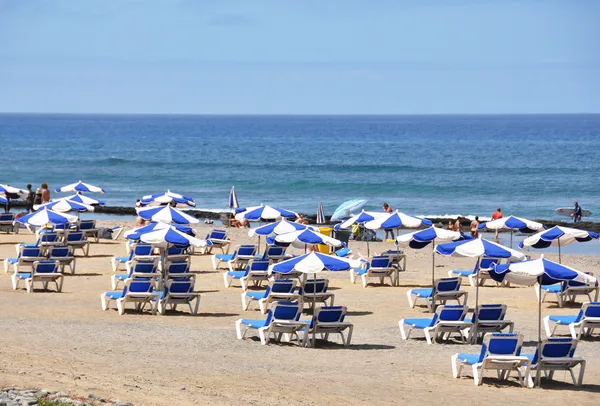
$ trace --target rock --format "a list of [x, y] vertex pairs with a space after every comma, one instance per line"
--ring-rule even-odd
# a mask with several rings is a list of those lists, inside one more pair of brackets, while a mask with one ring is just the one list
[[104, 402], [105, 400], [100, 396], [93, 393], [90, 393], [88, 396], [88, 398], [100, 401], [100, 402]]
[[181, 386], [180, 389], [180, 390], [185, 391], [186, 389], [186, 387], [185, 386]]
[[69, 394], [64, 392], [57, 392], [56, 391], [55, 396], [62, 398], [65, 398], [69, 396]]
[[40, 390], [35, 393], [35, 396], [39, 398], [46, 398], [44, 397], [48, 396], [48, 392], [44, 390]]

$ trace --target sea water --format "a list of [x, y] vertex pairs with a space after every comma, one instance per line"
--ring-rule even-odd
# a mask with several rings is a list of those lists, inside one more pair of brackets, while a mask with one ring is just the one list
[[574, 200], [593, 212], [591, 220], [600, 221], [600, 187], [597, 180], [600, 167], [600, 115], [402, 116], [183, 116], [161, 115], [0, 115], [0, 148], [3, 157], [1, 182], [21, 187], [31, 182], [35, 188], [47, 181], [51, 189], [80, 180], [104, 187], [108, 192], [100, 197], [110, 205], [132, 206], [142, 195], [170, 190], [195, 197], [198, 208], [226, 209], [230, 187], [235, 186], [240, 205], [247, 206], [263, 203], [314, 214], [321, 200], [328, 215], [345, 200], [359, 198], [368, 199], [367, 209], [379, 210], [384, 202], [406, 213], [418, 215], [471, 215], [488, 216], [499, 206], [506, 213], [531, 218], [557, 218], [553, 210], [559, 207], [572, 207]]

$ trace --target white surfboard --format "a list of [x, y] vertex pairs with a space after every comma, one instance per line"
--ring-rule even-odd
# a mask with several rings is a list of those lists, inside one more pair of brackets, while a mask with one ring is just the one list
[[[574, 208], [557, 208], [555, 211], [557, 215], [569, 217], [571, 217], [574, 212]], [[582, 217], [586, 217], [591, 215], [592, 214], [589, 210], [583, 209], [582, 210]]]

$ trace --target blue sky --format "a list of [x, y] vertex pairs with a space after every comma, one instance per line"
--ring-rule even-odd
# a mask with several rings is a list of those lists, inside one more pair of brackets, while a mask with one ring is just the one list
[[129, 0], [0, 0], [0, 112], [275, 114], [365, 114], [557, 113], [600, 112], [600, 1], [566, 0], [413, 0], [377, 1], [335, 0], [273, 1]]

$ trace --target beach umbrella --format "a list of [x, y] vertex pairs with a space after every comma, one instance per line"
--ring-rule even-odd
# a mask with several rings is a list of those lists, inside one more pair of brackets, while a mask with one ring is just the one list
[[229, 196], [228, 206], [232, 209], [236, 209], [239, 208], [239, 204], [235, 190], [235, 188], [236, 187], [232, 186]]
[[[597, 283], [597, 279], [592, 276], [574, 269], [546, 259], [542, 257], [539, 259], [514, 263], [494, 265], [489, 271], [490, 277], [498, 282], [507, 281], [514, 284], [530, 286], [538, 282], [538, 353], [541, 353], [541, 323], [542, 325], [541, 310], [542, 297], [541, 288], [542, 285], [558, 283], [564, 281], [574, 281], [588, 284]], [[540, 386], [540, 369], [538, 368], [536, 380]]]
[[398, 236], [395, 240], [399, 246], [407, 246], [414, 249], [422, 249], [431, 243], [432, 249], [432, 287], [435, 280], [435, 242], [443, 242], [456, 241], [465, 239], [465, 236], [458, 232], [448, 230], [431, 226], [429, 228]]
[[138, 214], [142, 219], [166, 223], [186, 224], [199, 223], [199, 220], [192, 216], [182, 211], [170, 206], [159, 206], [157, 207], [149, 207], [137, 208], [136, 210]]
[[282, 234], [272, 237], [273, 242], [285, 244], [291, 244], [298, 248], [304, 246], [305, 250], [308, 245], [325, 244], [334, 247], [339, 247], [343, 246], [343, 242], [323, 234], [310, 228], [309, 228], [299, 230]]
[[49, 224], [56, 225], [62, 225], [66, 223], [73, 223], [77, 221], [77, 217], [75, 216], [57, 212], [52, 210], [47, 209], [43, 209], [26, 215], [16, 219], [17, 222], [37, 227], [41, 227], [45, 226]]
[[46, 209], [52, 210], [56, 212], [65, 213], [71, 211], [81, 212], [90, 211], [94, 211], [94, 207], [73, 201], [66, 199], [58, 199], [47, 203], [40, 205], [33, 206], [35, 210]]
[[172, 192], [169, 189], [167, 192], [150, 195], [143, 196], [140, 203], [144, 206], [151, 206], [170, 205], [174, 207], [185, 208], [191, 207], [195, 207], [196, 204], [193, 198], [176, 193]]
[[555, 226], [547, 230], [544, 230], [529, 237], [522, 241], [519, 245], [520, 248], [531, 247], [539, 249], [554, 246], [558, 246], [559, 262], [561, 264], [561, 246], [569, 245], [575, 242], [584, 242], [599, 238], [598, 233], [572, 228], [559, 226]]
[[510, 248], [512, 248], [513, 234], [515, 230], [525, 233], [533, 233], [541, 230], [545, 228], [543, 224], [533, 221], [513, 216], [509, 216], [507, 217], [503, 217], [499, 219], [481, 223], [478, 227], [479, 229], [500, 230], [510, 230]]
[[478, 311], [479, 283], [479, 265], [483, 257], [502, 259], [506, 259], [509, 261], [521, 261], [525, 259], [525, 254], [504, 246], [482, 238], [438, 244], [435, 248], [435, 252], [445, 256], [464, 257], [474, 257], [478, 258], [477, 262], [476, 285], [476, 294], [475, 315]]
[[0, 194], [0, 204], [8, 204], [8, 200], [4, 194]]
[[234, 216], [238, 220], [246, 219], [250, 221], [277, 220], [283, 218], [296, 218], [298, 217], [297, 213], [287, 210], [279, 208], [272, 207], [268, 205], [262, 205], [258, 206], [252, 207], [246, 209], [245, 211], [239, 212]]
[[64, 198], [62, 199], [64, 199], [90, 206], [105, 205], [104, 201], [103, 201], [89, 197], [89, 196], [78, 193], [78, 194], [71, 195]]
[[[296, 271], [305, 274], [313, 274], [313, 283], [316, 292], [316, 273], [326, 270], [331, 271], [346, 271], [352, 268], [359, 268], [361, 265], [360, 261], [337, 257], [316, 252], [312, 252], [307, 254], [289, 259], [270, 266], [269, 271], [284, 274]], [[313, 295], [313, 318], [315, 317], [316, 301]], [[312, 343], [314, 349], [316, 337], [313, 330]]]
[[[368, 222], [380, 217], [387, 215], [389, 213], [381, 212], [376, 212], [366, 211], [362, 210], [359, 214], [353, 216], [346, 220], [341, 223], [335, 225], [333, 230], [346, 229], [351, 227], [355, 224], [363, 225]], [[370, 251], [369, 242], [367, 238], [367, 255], [370, 256]]]
[[324, 210], [322, 201], [320, 201], [318, 205], [316, 219], [316, 223], [319, 224], [325, 224], [326, 222]]
[[366, 228], [374, 230], [379, 229], [397, 229], [402, 227], [413, 228], [424, 226], [432, 226], [432, 221], [418, 217], [405, 214], [396, 210], [391, 213], [387, 213], [383, 216], [379, 216], [373, 220], [369, 221], [364, 224]]
[[353, 213], [363, 208], [367, 202], [367, 200], [359, 199], [350, 200], [343, 203], [335, 210], [331, 218], [330, 222], [338, 221], [353, 215]]
[[4, 194], [6, 199], [7, 198], [16, 198], [20, 197], [20, 198], [24, 199], [28, 196], [28, 191], [26, 190], [21, 189], [4, 184], [0, 184], [0, 194]]
[[152, 231], [138, 234], [142, 242], [159, 245], [167, 245], [171, 244], [176, 245], [192, 245], [196, 247], [202, 247], [206, 245], [206, 241], [197, 238], [183, 232], [172, 226], [166, 227], [157, 227]]
[[139, 240], [141, 235], [147, 233], [167, 228], [172, 227], [181, 232], [187, 234], [193, 233], [193, 229], [191, 227], [182, 225], [175, 224], [171, 225], [166, 223], [158, 222], [152, 222], [150, 224], [135, 228], [124, 233], [124, 237], [131, 240]]
[[56, 192], [90, 192], [105, 193], [105, 190], [97, 186], [90, 185], [79, 180], [78, 182], [60, 187], [55, 189]]
[[264, 236], [272, 235], [273, 234], [278, 235], [292, 232], [300, 230], [304, 230], [309, 228], [314, 230], [314, 227], [293, 222], [291, 222], [285, 219], [275, 222], [269, 223], [254, 229], [250, 229], [248, 234], [251, 238], [255, 235]]

